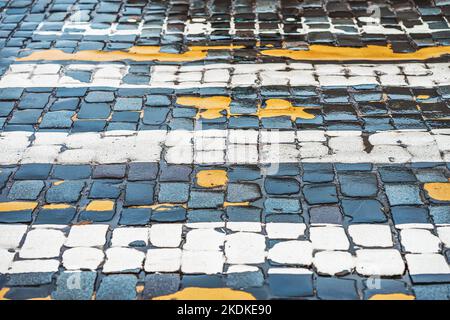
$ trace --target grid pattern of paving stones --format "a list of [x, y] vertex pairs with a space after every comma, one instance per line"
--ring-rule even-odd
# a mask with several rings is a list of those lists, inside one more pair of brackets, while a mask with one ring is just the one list
[[401, 1], [261, 0], [127, 0], [0, 0], [0, 299], [89, 299], [109, 300], [203, 298], [223, 297], [261, 299], [450, 299], [450, 0]]

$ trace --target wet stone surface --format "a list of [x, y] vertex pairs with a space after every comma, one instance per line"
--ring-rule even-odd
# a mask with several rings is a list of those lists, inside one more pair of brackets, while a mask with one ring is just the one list
[[[0, 204], [0, 254], [3, 258], [0, 266], [7, 299], [37, 298], [45, 293], [53, 299], [146, 299], [175, 294], [184, 288], [229, 288], [254, 294], [259, 298], [364, 299], [380, 296], [399, 294], [424, 299], [437, 299], [446, 295], [450, 273], [448, 267], [448, 203], [431, 201], [427, 183], [419, 180], [424, 168], [413, 166], [398, 167], [410, 175], [407, 186], [416, 192], [409, 204], [392, 205], [388, 186], [404, 185], [390, 177], [386, 183], [380, 173], [392, 170], [392, 165], [372, 165], [370, 171], [363, 167], [328, 165], [328, 170], [342, 176], [363, 176], [378, 177], [370, 195], [344, 192], [353, 188], [353, 180], [338, 179], [336, 183], [311, 181], [303, 173], [310, 165], [289, 165], [288, 176], [266, 176], [265, 171], [251, 166], [240, 165], [220, 166], [228, 179], [224, 187], [205, 188], [198, 185], [198, 173], [211, 167], [193, 166], [187, 176], [160, 181], [165, 166], [156, 167], [142, 163], [143, 173], [136, 183], [135, 165], [91, 166], [55, 165], [44, 169], [50, 174], [44, 179], [26, 165], [1, 168], [5, 175]], [[11, 194], [17, 184], [30, 182], [40, 186], [39, 194], [33, 199], [12, 199]], [[70, 192], [61, 192], [61, 198], [52, 197], [57, 179], [68, 178], [73, 186], [82, 187], [77, 199], [70, 198]], [[427, 166], [428, 174], [450, 176], [446, 165]], [[382, 273], [381, 286], [365, 285], [370, 274]], [[419, 243], [410, 242], [409, 233], [422, 237]], [[396, 265], [388, 268], [383, 263], [384, 259], [394, 259]], [[76, 291], [69, 288], [71, 281], [82, 283]], [[31, 230], [43, 230], [41, 241]], [[330, 204], [330, 195], [322, 190], [332, 190], [333, 198]], [[115, 250], [126, 250], [116, 256]], [[58, 236], [58, 244], [50, 237]], [[146, 192], [151, 185], [153, 193]], [[236, 172], [244, 173], [236, 178]]]
[[[0, 299], [110, 300], [218, 298], [245, 299], [300, 299], [323, 300], [395, 299], [450, 300], [450, 1], [345, 1], [323, 0], [299, 1], [177, 1], [56, 1], [0, 0]], [[380, 11], [380, 20], [371, 16], [372, 5]]]

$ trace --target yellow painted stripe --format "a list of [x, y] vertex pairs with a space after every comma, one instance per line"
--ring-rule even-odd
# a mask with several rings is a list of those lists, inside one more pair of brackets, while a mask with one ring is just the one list
[[160, 204], [146, 205], [132, 206], [129, 208], [137, 208], [152, 209], [158, 211], [165, 211], [169, 210], [174, 207], [180, 207], [187, 208], [187, 206], [186, 204], [182, 204], [164, 203], [158, 203]]
[[74, 207], [68, 204], [50, 204], [42, 206], [42, 209], [52, 210], [65, 209], [71, 208]]
[[[68, 60], [105, 62], [126, 60], [141, 61], [184, 62], [203, 60], [207, 57], [208, 51], [217, 50], [232, 50], [245, 48], [241, 46], [228, 45], [230, 46], [190, 46], [184, 53], [172, 53], [160, 52], [160, 46], [135, 46], [123, 51], [82, 50], [74, 53], [66, 53], [61, 50], [54, 49], [32, 52], [29, 56], [17, 58], [17, 61], [34, 61], [38, 60], [49, 61], [63, 61]], [[426, 59], [437, 58], [450, 53], [450, 46], [439, 46], [422, 48], [414, 52], [402, 53], [394, 52], [390, 46], [385, 46], [371, 45], [364, 47], [342, 47], [323, 45], [312, 45], [306, 50], [278, 49], [268, 49], [260, 51], [262, 55], [289, 58], [297, 60], [320, 61], [349, 61], [354, 60], [379, 61], [428, 60]]]
[[449, 178], [449, 182], [443, 183], [426, 183], [424, 184], [424, 188], [427, 192], [430, 197], [431, 198], [440, 201], [450, 201], [450, 180]]
[[89, 50], [84, 50], [73, 53], [66, 53], [61, 50], [54, 49], [34, 52], [28, 56], [16, 59], [19, 61], [34, 61], [38, 60], [49, 61], [63, 61], [68, 60], [105, 62], [126, 60], [141, 61], [183, 62], [202, 60], [207, 57], [208, 51], [213, 50], [230, 50], [243, 48], [243, 46], [238, 46], [231, 45], [227, 46], [189, 46], [187, 51], [183, 53], [170, 53], [160, 52], [160, 47], [156, 46], [135, 46], [125, 51], [111, 51]]
[[253, 295], [247, 292], [235, 290], [228, 288], [207, 288], [189, 287], [191, 288], [186, 288], [173, 294], [153, 298], [153, 300], [256, 300]]
[[0, 212], [17, 211], [29, 210], [33, 210], [37, 207], [38, 203], [36, 202], [16, 201], [14, 202], [4, 202], [0, 203]]
[[246, 201], [248, 202], [229, 202], [225, 201], [223, 204], [223, 207], [227, 207], [240, 206], [250, 206], [250, 202]]
[[196, 177], [197, 185], [201, 187], [207, 188], [211, 188], [224, 186], [227, 182], [228, 181], [227, 172], [224, 170], [200, 170], [196, 175]]
[[114, 201], [108, 200], [93, 200], [95, 201], [91, 201], [86, 208], [86, 211], [112, 211], [114, 208]]
[[359, 48], [351, 47], [341, 47], [322, 45], [312, 45], [306, 50], [272, 49], [260, 51], [263, 55], [290, 58], [296, 60], [321, 61], [349, 61], [353, 60], [364, 61], [393, 61], [416, 60], [424, 60], [441, 57], [441, 56], [450, 54], [450, 46], [441, 46], [422, 48], [414, 52], [406, 53], [395, 53], [390, 46], [383, 46], [371, 45]]
[[0, 300], [7, 300], [9, 299], [5, 298], [6, 294], [10, 291], [10, 288], [5, 287], [5, 288], [0, 289]]
[[415, 300], [415, 298], [413, 295], [409, 295], [401, 293], [392, 293], [390, 294], [376, 294], [369, 298], [369, 300]]

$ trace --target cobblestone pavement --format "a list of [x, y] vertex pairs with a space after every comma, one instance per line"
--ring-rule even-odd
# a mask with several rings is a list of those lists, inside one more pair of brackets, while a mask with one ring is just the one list
[[298, 299], [450, 299], [450, 0], [401, 1], [237, 0], [104, 1], [96, 0], [0, 0], [0, 299]]

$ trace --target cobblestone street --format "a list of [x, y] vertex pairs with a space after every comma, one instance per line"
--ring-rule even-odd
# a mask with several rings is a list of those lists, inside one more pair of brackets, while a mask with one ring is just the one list
[[450, 300], [450, 0], [355, 1], [343, 0], [0, 0], [0, 300], [78, 300], [193, 299]]

